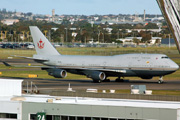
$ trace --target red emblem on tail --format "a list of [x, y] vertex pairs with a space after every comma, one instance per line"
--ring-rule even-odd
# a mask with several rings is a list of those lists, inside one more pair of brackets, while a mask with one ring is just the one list
[[39, 49], [43, 49], [44, 47], [45, 42], [44, 44], [43, 42], [40, 38], [40, 40], [37, 44]]

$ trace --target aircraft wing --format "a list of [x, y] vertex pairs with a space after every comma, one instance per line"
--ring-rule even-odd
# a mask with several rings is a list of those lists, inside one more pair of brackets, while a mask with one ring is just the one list
[[43, 70], [50, 69], [54, 68], [52, 69], [63, 69], [68, 71], [69, 70], [84, 71], [96, 71], [107, 72], [120, 73], [124, 74], [122, 73], [126, 73], [126, 70], [124, 69], [109, 69], [95, 68], [87, 68], [73, 67], [75, 68], [71, 67], [60, 67], [48, 66], [44, 66], [40, 68]]
[[10, 65], [9, 63], [2, 61], [5, 66], [10, 67], [24, 67], [37, 68], [41, 68], [42, 70], [53, 69], [63, 69], [69, 71], [69, 70], [84, 71], [97, 71], [106, 72], [121, 73], [123, 74], [126, 73], [126, 70], [122, 69], [105, 69], [91, 68], [77, 68], [63, 67], [48, 66], [31, 66], [23, 65], [25, 66], [21, 65]]
[[63, 68], [68, 70], [72, 69], [82, 71], [95, 71], [108, 72], [122, 73], [126, 73], [126, 70], [120, 69], [105, 69], [91, 68]]

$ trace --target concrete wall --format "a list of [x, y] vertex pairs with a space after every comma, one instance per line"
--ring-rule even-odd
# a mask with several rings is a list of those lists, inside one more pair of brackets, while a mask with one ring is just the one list
[[63, 90], [59, 90], [57, 91], [53, 91], [50, 93], [40, 93], [43, 94], [50, 94], [52, 96], [64, 96], [79, 97], [84, 97], [99, 98], [110, 98], [125, 99], [129, 99], [144, 100], [149, 100], [164, 101], [180, 101], [180, 96], [176, 96], [164, 95], [142, 95], [138, 94], [140, 95], [130, 94], [122, 94], [114, 93], [116, 94], [108, 93], [88, 93], [84, 91], [68, 92]]
[[[0, 113], [6, 113], [17, 114], [17, 120], [23, 120], [25, 119], [21, 119], [22, 106], [21, 108], [22, 103], [17, 101], [11, 102], [13, 101], [8, 102], [2, 101], [0, 103]], [[3, 120], [5, 119], [4, 117]]]
[[22, 81], [24, 80], [20, 80], [8, 79], [0, 79], [0, 96], [11, 96], [16, 95], [21, 96], [22, 92]]
[[129, 119], [148, 119], [167, 120], [177, 120], [177, 110], [173, 109], [169, 109], [149, 108], [139, 108], [135, 107], [117, 106], [109, 106], [103, 105], [105, 106], [95, 105], [84, 105], [74, 104], [70, 104], [42, 103], [23, 103], [22, 108], [23, 116], [22, 114], [22, 119], [24, 120], [28, 118], [29, 114], [29, 113], [34, 114], [35, 114], [38, 112], [42, 112], [42, 111], [46, 112], [47, 115], [56, 115], [75, 116], [95, 117], [110, 118]]

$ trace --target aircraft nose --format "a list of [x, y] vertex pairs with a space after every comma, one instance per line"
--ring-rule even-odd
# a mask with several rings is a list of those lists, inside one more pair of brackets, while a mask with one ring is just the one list
[[180, 65], [176, 64], [172, 66], [174, 69], [174, 70], [178, 70], [179, 68], [179, 66]]

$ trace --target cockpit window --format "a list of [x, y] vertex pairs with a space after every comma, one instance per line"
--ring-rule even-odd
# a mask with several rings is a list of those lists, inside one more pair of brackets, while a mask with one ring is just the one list
[[165, 56], [160, 57], [163, 59], [169, 59], [169, 57]]

